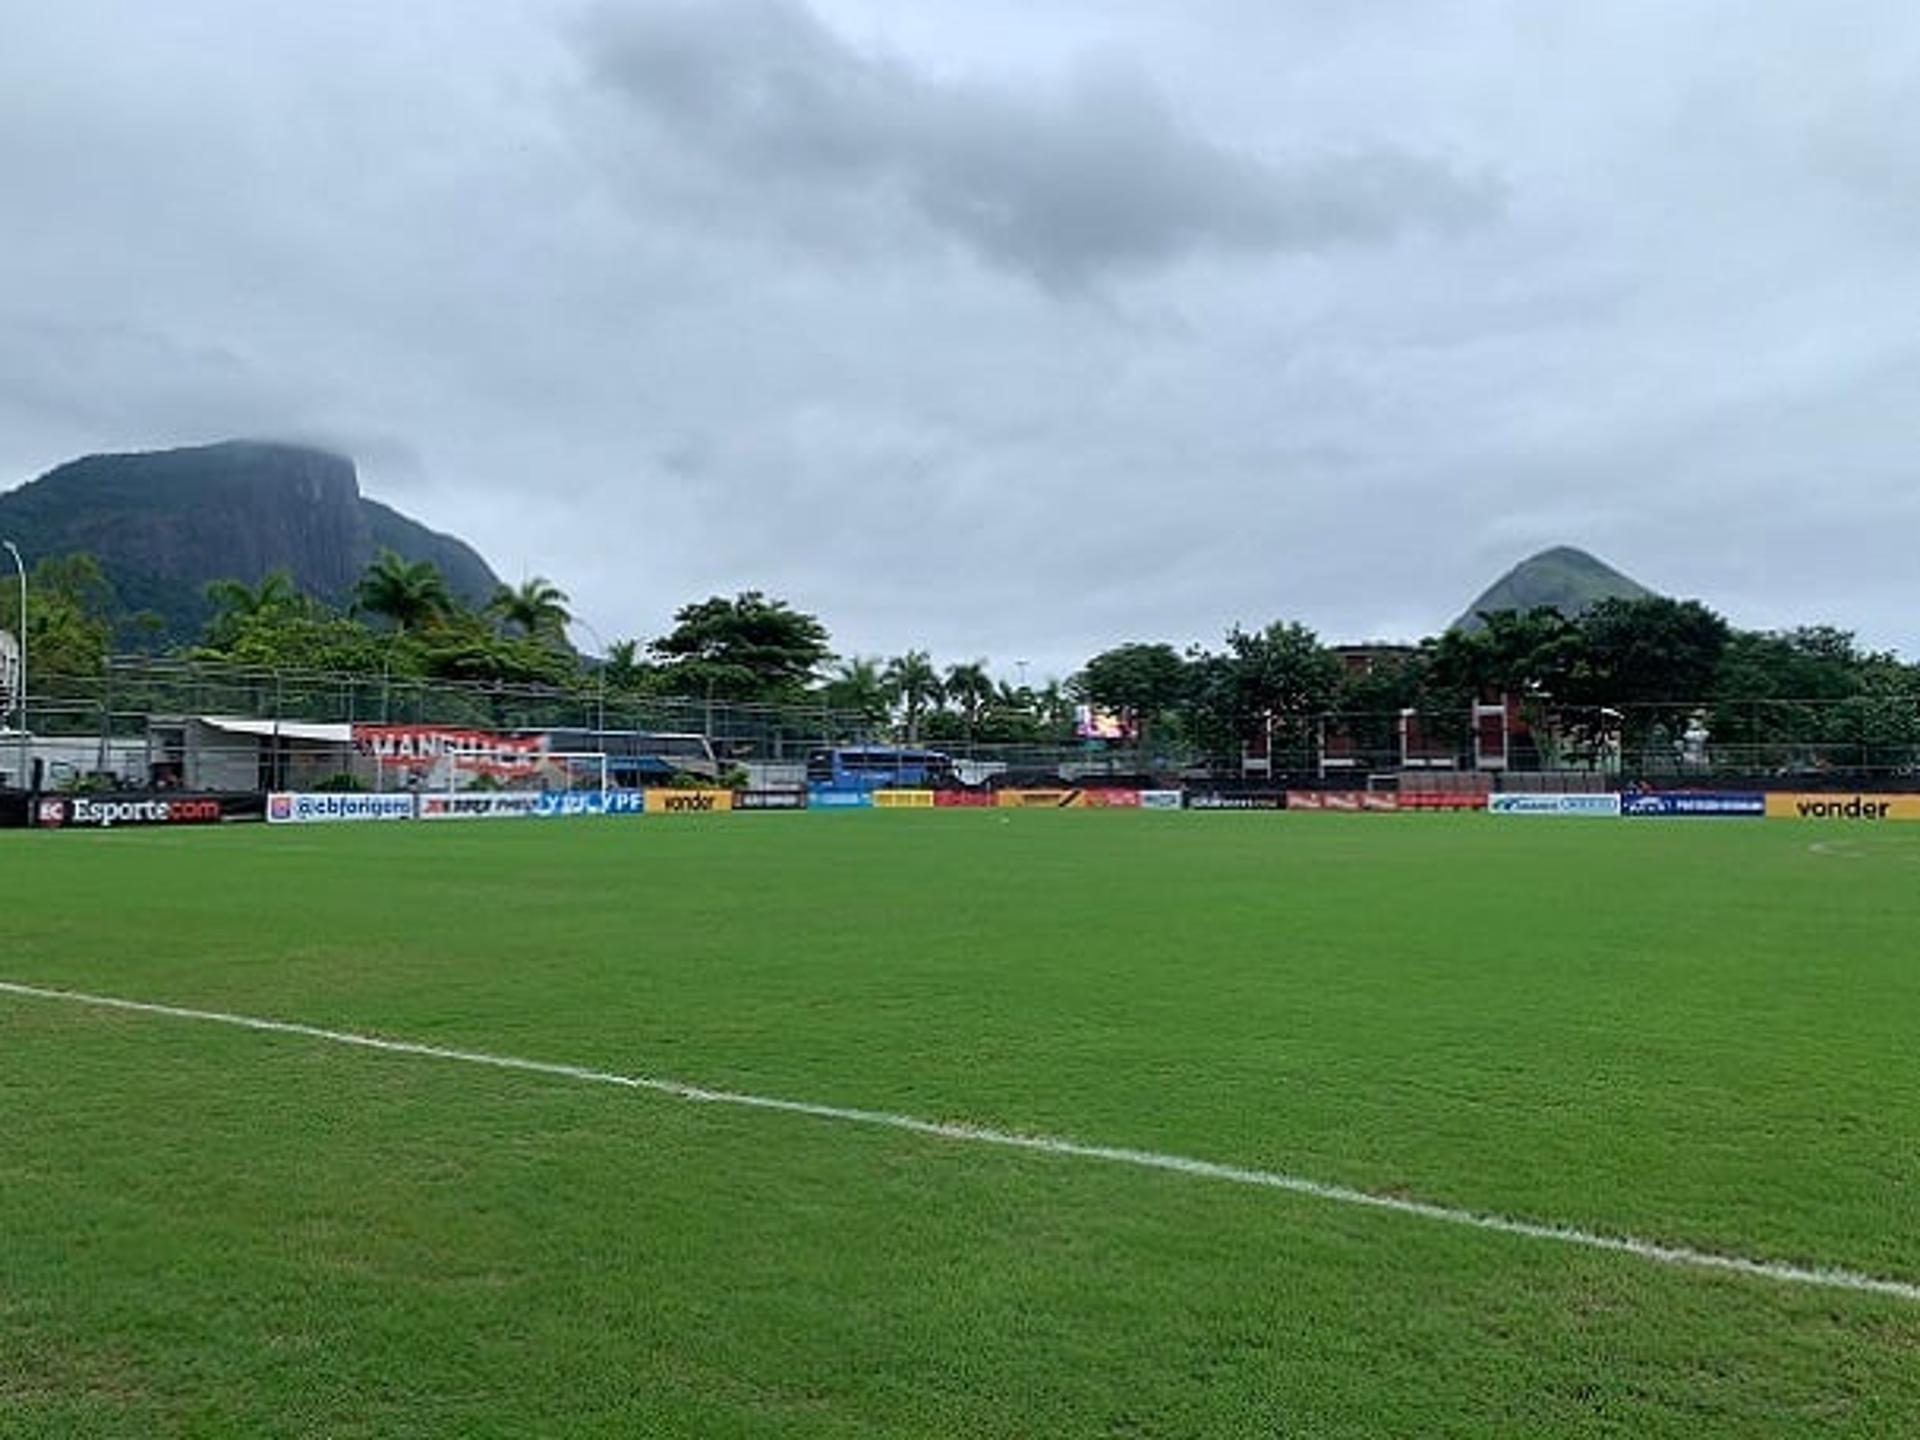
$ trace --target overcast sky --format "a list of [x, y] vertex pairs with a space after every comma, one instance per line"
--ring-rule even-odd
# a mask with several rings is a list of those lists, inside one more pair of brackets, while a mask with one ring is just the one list
[[1440, 627], [1501, 570], [1536, 548], [1568, 542], [1755, 627], [1830, 620], [1920, 657], [1920, 9], [1908, 4], [1485, 0], [1050, 0], [628, 0], [627, 4], [9, 0], [0, 53], [0, 489], [78, 454], [249, 436], [319, 440], [356, 456], [366, 492], [475, 543], [504, 577], [553, 576], [600, 637], [658, 635], [685, 601], [756, 586], [821, 615], [843, 654], [931, 650], [1039, 677], [1126, 639], [1216, 642], [1227, 625], [1297, 617], [1332, 639], [1411, 638]]

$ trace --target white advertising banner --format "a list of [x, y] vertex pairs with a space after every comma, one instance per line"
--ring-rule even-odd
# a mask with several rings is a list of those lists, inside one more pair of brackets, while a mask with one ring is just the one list
[[540, 815], [546, 796], [539, 792], [469, 792], [456, 794], [424, 793], [419, 796], [418, 819], [427, 820], [527, 818]]
[[412, 820], [415, 814], [415, 796], [407, 793], [315, 793], [277, 792], [268, 796], [267, 821], [274, 824], [301, 824], [401, 820]]
[[1488, 796], [1487, 808], [1491, 813], [1503, 815], [1596, 817], [1620, 817], [1623, 812], [1619, 793], [1580, 793], [1550, 794], [1500, 792]]

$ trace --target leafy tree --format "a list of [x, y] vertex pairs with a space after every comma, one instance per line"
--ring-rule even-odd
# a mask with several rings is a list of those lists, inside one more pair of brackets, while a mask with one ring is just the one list
[[932, 707], [938, 706], [943, 698], [940, 676], [926, 651], [911, 650], [887, 662], [883, 675], [902, 714], [908, 744], [919, 741], [922, 719]]
[[930, 711], [926, 716], [916, 740], [938, 745], [955, 745], [972, 739], [965, 717], [954, 711], [942, 708]]
[[662, 662], [664, 683], [671, 692], [741, 701], [798, 702], [812, 682], [818, 669], [831, 655], [827, 630], [815, 617], [756, 591], [746, 591], [730, 599], [718, 596], [682, 608], [675, 615], [675, 629], [650, 644], [649, 651]]
[[320, 606], [300, 609], [264, 609], [251, 614], [226, 613], [209, 628], [209, 643], [190, 652], [191, 657], [213, 659], [264, 668], [334, 674], [368, 675], [420, 673], [417, 657], [393, 635], [374, 632], [356, 618], [327, 613]]
[[1474, 632], [1451, 629], [1436, 640], [1431, 653], [1434, 684], [1467, 694], [1470, 699], [1492, 699], [1503, 693], [1527, 696], [1552, 696], [1564, 693], [1572, 682], [1586, 674], [1586, 642], [1580, 626], [1549, 605], [1526, 611], [1499, 611], [1484, 615], [1484, 627]]
[[524, 580], [516, 587], [500, 584], [488, 602], [487, 609], [504, 623], [518, 629], [522, 636], [564, 646], [566, 626], [574, 619], [568, 607], [569, 597], [544, 576], [534, 576]]
[[409, 562], [389, 548], [381, 551], [356, 584], [355, 597], [359, 610], [386, 618], [400, 631], [416, 631], [449, 618], [458, 608], [438, 568], [430, 561]]
[[1714, 681], [1710, 728], [1717, 744], [1752, 748], [1752, 763], [1767, 767], [1793, 763], [1817, 753], [1817, 747], [1840, 745], [1870, 747], [1920, 744], [1920, 706], [1915, 706], [1915, 672], [1891, 656], [1859, 652], [1852, 633], [1821, 625], [1784, 632], [1733, 632], [1720, 658]]
[[1700, 701], [1711, 693], [1731, 632], [1725, 620], [1698, 601], [1679, 601], [1657, 596], [1634, 599], [1606, 599], [1592, 606], [1578, 621], [1584, 644], [1585, 671], [1577, 680], [1585, 701], [1622, 706], [1672, 705]]
[[1176, 707], [1187, 697], [1189, 685], [1188, 663], [1172, 646], [1162, 643], [1130, 643], [1102, 652], [1088, 661], [1078, 677], [1078, 687], [1090, 703], [1144, 720]]
[[[41, 560], [29, 571], [26, 636], [29, 694], [43, 698], [65, 697], [75, 680], [88, 681], [102, 673], [111, 644], [113, 591], [98, 561], [90, 553], [76, 552]], [[10, 574], [0, 584], [0, 629], [20, 633], [18, 584]]]
[[1304, 746], [1313, 722], [1330, 710], [1337, 694], [1341, 671], [1339, 659], [1323, 647], [1312, 630], [1298, 623], [1277, 621], [1260, 631], [1229, 630], [1226, 654], [1197, 653], [1188, 660], [1193, 683], [1191, 709], [1197, 738], [1222, 757], [1263, 726], [1271, 726], [1280, 745]]
[[517, 686], [567, 687], [578, 678], [578, 664], [572, 654], [526, 636], [502, 636], [481, 617], [466, 611], [444, 618], [409, 643], [418, 654], [421, 671], [429, 677]]
[[1247, 714], [1299, 720], [1317, 717], [1331, 708], [1342, 672], [1338, 659], [1321, 645], [1313, 630], [1295, 622], [1275, 622], [1260, 632], [1230, 631], [1227, 637], [1241, 700]]
[[1170, 645], [1159, 643], [1130, 643], [1102, 652], [1089, 660], [1075, 680], [1076, 688], [1091, 704], [1126, 715], [1137, 727], [1142, 748], [1192, 696], [1194, 676], [1187, 661]]
[[1398, 757], [1400, 712], [1407, 709], [1420, 709], [1430, 675], [1431, 662], [1428, 653], [1417, 650], [1401, 655], [1380, 652], [1364, 669], [1343, 670], [1335, 704], [1346, 732], [1363, 752], [1384, 757]]

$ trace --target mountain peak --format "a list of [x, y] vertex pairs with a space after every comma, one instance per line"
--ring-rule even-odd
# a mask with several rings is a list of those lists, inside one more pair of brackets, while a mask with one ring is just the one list
[[1645, 599], [1656, 592], [1584, 550], [1562, 544], [1545, 549], [1520, 562], [1488, 587], [1449, 628], [1471, 630], [1482, 628], [1481, 614], [1549, 606], [1572, 618], [1604, 599]]
[[460, 540], [437, 533], [362, 495], [354, 462], [347, 456], [310, 446], [265, 440], [230, 440], [211, 444], [148, 452], [92, 455], [66, 463], [0, 497], [0, 529], [15, 535], [34, 558], [82, 550], [97, 555], [125, 610], [150, 609], [164, 618], [166, 640], [192, 640], [210, 610], [203, 592], [208, 580], [230, 577], [253, 583], [273, 569], [286, 568], [301, 588], [339, 606], [349, 602], [356, 578], [380, 548], [392, 548], [408, 560], [432, 560], [455, 593], [475, 604], [484, 601], [498, 581], [483, 559]]

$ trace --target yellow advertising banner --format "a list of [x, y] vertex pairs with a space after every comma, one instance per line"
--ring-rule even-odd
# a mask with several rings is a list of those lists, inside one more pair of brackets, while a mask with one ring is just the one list
[[996, 805], [1002, 808], [1083, 808], [1086, 803], [1085, 793], [1079, 789], [1056, 789], [1041, 789], [1000, 790], [996, 794]]
[[1769, 793], [1766, 798], [1767, 818], [1779, 818], [1873, 823], [1884, 820], [1920, 821], [1920, 794], [1872, 794], [1838, 792], [1834, 793]]
[[933, 808], [935, 804], [934, 790], [926, 789], [880, 789], [873, 792], [874, 805], [878, 808]]
[[723, 789], [696, 789], [648, 788], [645, 792], [644, 813], [648, 815], [661, 814], [700, 814], [731, 811], [734, 793]]

